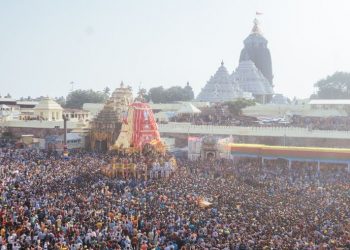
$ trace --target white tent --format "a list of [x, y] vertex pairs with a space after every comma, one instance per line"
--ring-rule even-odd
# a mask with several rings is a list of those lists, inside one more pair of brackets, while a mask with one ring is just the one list
[[188, 103], [183, 103], [183, 104], [177, 112], [177, 114], [197, 114], [201, 113], [201, 111], [193, 105], [192, 104], [187, 102]]

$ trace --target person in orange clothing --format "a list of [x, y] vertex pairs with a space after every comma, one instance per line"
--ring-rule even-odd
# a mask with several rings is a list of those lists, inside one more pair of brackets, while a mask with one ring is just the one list
[[141, 246], [140, 250], [147, 250], [148, 248], [148, 247], [147, 243], [144, 242]]

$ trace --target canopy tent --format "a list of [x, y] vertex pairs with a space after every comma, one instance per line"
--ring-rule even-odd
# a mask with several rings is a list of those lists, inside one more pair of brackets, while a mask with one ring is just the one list
[[202, 111], [197, 108], [191, 103], [190, 103], [186, 102], [188, 103], [183, 103], [183, 104], [177, 112], [177, 114], [197, 114], [202, 113], [200, 112]]

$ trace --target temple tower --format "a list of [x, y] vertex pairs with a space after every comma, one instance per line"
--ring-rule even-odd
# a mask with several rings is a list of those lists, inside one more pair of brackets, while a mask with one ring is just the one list
[[268, 41], [263, 35], [259, 26], [259, 22], [255, 17], [254, 21], [254, 25], [250, 34], [244, 41], [244, 47], [241, 52], [239, 62], [251, 60], [269, 82], [273, 86], [273, 81], [272, 64], [270, 52], [267, 46]]

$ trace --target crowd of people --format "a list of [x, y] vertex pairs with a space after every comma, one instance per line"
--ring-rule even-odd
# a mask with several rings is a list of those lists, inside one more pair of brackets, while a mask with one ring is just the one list
[[277, 117], [269, 119], [259, 119], [254, 117], [244, 116], [236, 116], [219, 113], [215, 113], [211, 114], [201, 114], [190, 116], [192, 115], [180, 115], [172, 118], [171, 122], [187, 122], [191, 123], [195, 125], [204, 125], [227, 126], [238, 126], [261, 127], [295, 127], [306, 128], [312, 130], [330, 130], [347, 131], [350, 126], [350, 117], [318, 117], [302, 116], [294, 115], [287, 119]]
[[310, 129], [321, 130], [334, 130], [345, 131], [349, 130], [350, 126], [350, 117], [311, 117], [293, 116], [291, 120], [291, 126], [298, 127], [306, 127]]
[[[289, 166], [283, 162], [275, 161], [267, 161], [263, 164], [257, 159], [243, 159], [235, 162], [225, 159], [209, 161], [177, 159], [177, 170], [166, 178], [155, 179], [110, 178], [102, 174], [100, 170], [115, 156], [90, 153], [77, 153], [64, 160], [59, 155], [36, 151], [2, 148], [0, 154], [0, 249], [139, 249], [143, 250], [150, 249], [226, 249], [350, 249], [350, 175], [345, 166], [324, 167], [320, 170], [307, 163]], [[136, 162], [140, 161], [140, 156], [124, 154], [117, 156], [126, 161]], [[210, 206], [199, 206], [199, 200], [205, 200]]]

